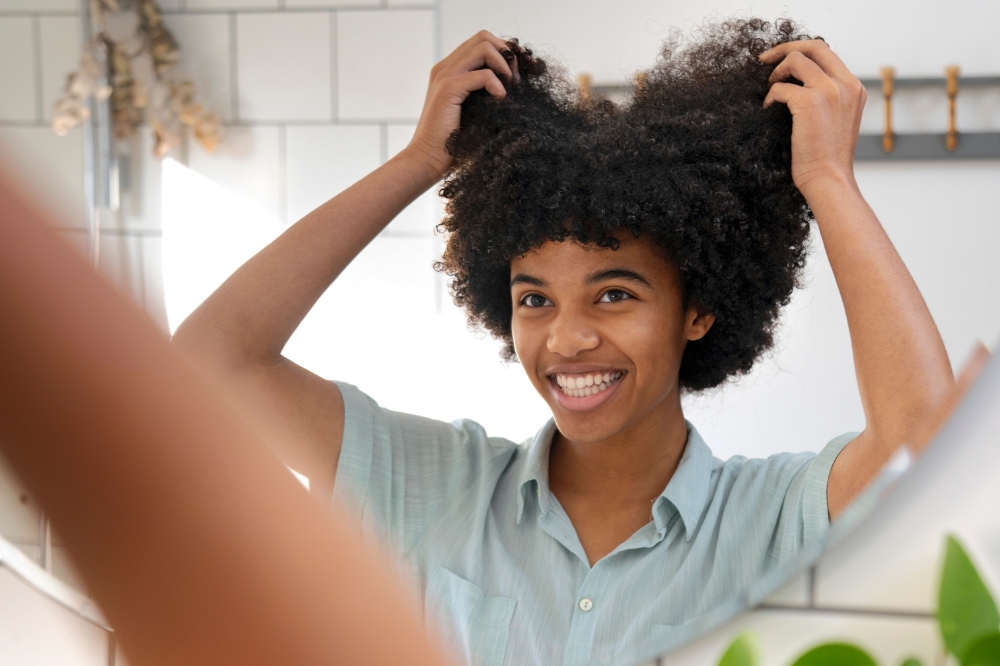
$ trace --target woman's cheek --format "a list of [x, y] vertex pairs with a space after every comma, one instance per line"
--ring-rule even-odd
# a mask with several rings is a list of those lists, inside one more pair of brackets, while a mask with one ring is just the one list
[[665, 314], [666, 308], [640, 310], [616, 327], [613, 334], [617, 342], [616, 346], [629, 356], [637, 368], [651, 373], [655, 376], [676, 374], [684, 347], [683, 320]]

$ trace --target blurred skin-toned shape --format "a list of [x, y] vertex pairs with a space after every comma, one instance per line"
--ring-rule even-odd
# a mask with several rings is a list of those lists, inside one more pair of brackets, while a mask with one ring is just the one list
[[170, 348], [165, 336], [91, 270], [43, 221], [43, 216], [0, 175], [0, 450], [48, 513], [133, 665], [215, 665], [450, 664], [444, 652], [426, 640], [417, 605], [398, 586], [387, 559], [362, 541], [359, 528], [340, 507], [328, 508], [313, 500], [215, 390]]

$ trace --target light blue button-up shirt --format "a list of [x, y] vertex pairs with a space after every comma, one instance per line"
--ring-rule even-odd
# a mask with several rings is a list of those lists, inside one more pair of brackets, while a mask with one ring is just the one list
[[834, 460], [854, 434], [834, 438], [820, 453], [780, 454], [764, 459], [715, 459], [693, 426], [676, 472], [652, 506], [651, 521], [591, 568], [571, 521], [548, 486], [548, 452], [556, 426], [550, 420], [534, 438], [522, 444], [488, 436], [479, 424], [466, 420], [447, 423], [382, 409], [376, 402], [349, 384], [338, 383], [345, 404], [345, 427], [334, 492], [360, 512], [361, 524], [388, 543], [414, 572], [422, 594], [429, 626], [447, 641], [465, 663], [486, 666], [539, 664], [573, 666], [609, 662], [618, 654], [677, 628], [748, 588], [763, 573], [824, 539], [829, 526], [826, 498], [827, 479]]

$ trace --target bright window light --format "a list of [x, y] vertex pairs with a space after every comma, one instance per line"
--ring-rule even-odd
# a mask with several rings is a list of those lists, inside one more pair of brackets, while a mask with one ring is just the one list
[[[441, 254], [441, 240], [430, 235], [416, 238], [378, 237], [352, 264], [320, 300], [285, 347], [285, 356], [323, 377], [351, 382], [385, 407], [447, 421], [465, 417], [482, 424], [490, 435], [521, 441], [532, 436], [551, 415], [519, 365], [504, 365], [499, 358], [500, 342], [468, 332], [464, 316], [451, 302], [442, 279], [430, 266]], [[162, 202], [164, 291], [170, 332], [231, 274], [284, 230], [284, 225], [265, 210], [169, 158], [163, 165]]]

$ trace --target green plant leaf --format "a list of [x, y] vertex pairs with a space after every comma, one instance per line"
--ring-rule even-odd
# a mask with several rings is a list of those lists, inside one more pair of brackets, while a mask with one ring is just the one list
[[829, 643], [813, 648], [801, 656], [794, 662], [793, 666], [877, 666], [876, 662], [867, 652], [856, 646], [844, 643]]
[[963, 666], [1000, 666], [1000, 633], [993, 633], [980, 638], [970, 646], [961, 662]]
[[901, 666], [923, 666], [922, 662], [919, 659], [911, 657], [902, 662]]
[[941, 633], [948, 650], [960, 660], [975, 641], [984, 635], [996, 633], [1000, 624], [1000, 616], [994, 601], [964, 549], [953, 536], [947, 536], [946, 550], [940, 585], [938, 605], [938, 619]]
[[730, 645], [719, 661], [719, 666], [758, 666], [761, 662], [761, 652], [758, 639], [754, 633], [750, 632], [744, 632], [738, 636]]

